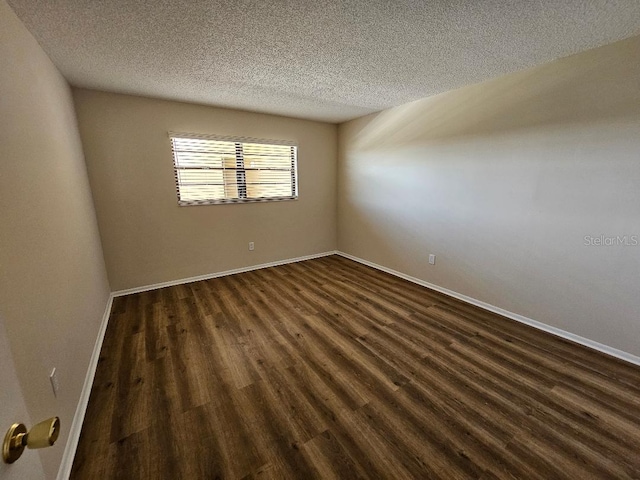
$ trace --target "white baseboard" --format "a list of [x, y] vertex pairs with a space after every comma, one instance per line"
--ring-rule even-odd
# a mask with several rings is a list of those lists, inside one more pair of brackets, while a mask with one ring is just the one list
[[96, 341], [94, 347], [79, 400], [69, 432], [68, 438], [56, 480], [68, 480], [70, 475], [83, 423], [89, 400], [101, 349], [111, 311], [114, 295], [110, 293], [105, 309]]
[[239, 273], [291, 263], [337, 254], [336, 250], [322, 253], [272, 262], [220, 272], [166, 282], [113, 292], [109, 296], [91, 358], [80, 397], [70, 429], [68, 438], [56, 480], [68, 480], [70, 475], [78, 444], [80, 435], [90, 396], [99, 357], [107, 327], [113, 301], [115, 297], [176, 285], [209, 279]]
[[554, 335], [588, 347], [598, 351], [636, 365], [640, 365], [640, 357], [572, 333], [503, 309], [473, 298], [397, 271], [351, 255], [344, 252], [338, 251], [337, 254], [346, 258], [385, 272], [439, 292], [488, 311], [495, 313]]
[[631, 354], [528, 318], [450, 290], [360, 258], [340, 251], [330, 251], [317, 254], [271, 262], [258, 265], [209, 274], [166, 282], [113, 292], [109, 297], [95, 344], [83, 387], [70, 430], [69, 435], [57, 477], [57, 480], [68, 480], [72, 467], [88, 403], [102, 345], [106, 331], [113, 301], [115, 297], [176, 285], [198, 281], [296, 262], [337, 254], [341, 256], [434, 290], [478, 307], [577, 343], [636, 365], [640, 365], [640, 357]]
[[300, 257], [292, 258], [230, 270], [175, 280], [126, 289], [113, 292], [112, 295], [116, 297], [148, 291], [166, 287], [189, 283], [230, 275], [240, 273], [297, 262], [337, 254], [338, 252], [334, 250]]

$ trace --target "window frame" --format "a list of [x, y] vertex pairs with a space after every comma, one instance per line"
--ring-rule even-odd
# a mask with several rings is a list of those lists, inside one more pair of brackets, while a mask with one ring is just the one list
[[[299, 196], [298, 177], [298, 153], [299, 147], [297, 142], [286, 140], [278, 140], [248, 137], [227, 136], [223, 135], [177, 132], [169, 131], [168, 135], [170, 143], [174, 174], [176, 193], [179, 206], [190, 206], [209, 205], [255, 203], [278, 202], [282, 201], [297, 200]], [[246, 196], [247, 185], [246, 180], [246, 171], [243, 163], [237, 171], [237, 180], [238, 198], [229, 198], [194, 200], [182, 200], [181, 195], [178, 171], [181, 170], [176, 159], [173, 138], [208, 140], [235, 143], [236, 153], [236, 162], [240, 161], [244, 162], [244, 156], [242, 148], [238, 153], [238, 144], [252, 144], [286, 146], [292, 148], [291, 160], [293, 165], [291, 172], [292, 179], [291, 183], [293, 195], [289, 196], [280, 196], [244, 198], [240, 197], [242, 190]]]

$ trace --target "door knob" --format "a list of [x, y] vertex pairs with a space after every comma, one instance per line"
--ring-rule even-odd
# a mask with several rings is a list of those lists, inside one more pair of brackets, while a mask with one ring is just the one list
[[3, 462], [10, 464], [16, 461], [22, 454], [25, 447], [32, 449], [37, 449], [52, 446], [58, 438], [60, 429], [60, 421], [58, 417], [53, 417], [33, 426], [31, 430], [27, 431], [26, 426], [21, 423], [14, 424], [10, 427], [5, 436], [2, 448]]

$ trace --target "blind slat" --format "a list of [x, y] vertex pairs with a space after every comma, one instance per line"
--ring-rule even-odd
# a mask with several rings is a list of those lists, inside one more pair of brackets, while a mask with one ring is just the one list
[[188, 133], [180, 132], [168, 132], [169, 137], [172, 139], [180, 139], [181, 141], [197, 143], [199, 141], [207, 141], [233, 143], [255, 144], [267, 147], [280, 146], [297, 147], [297, 143], [291, 141], [255, 138], [251, 137], [244, 137], [208, 134]]
[[191, 205], [211, 203], [240, 203], [244, 201], [261, 201], [293, 199], [297, 198], [297, 147], [289, 142], [265, 140], [269, 143], [258, 143], [254, 138], [249, 141], [240, 141], [226, 140], [222, 137], [190, 134], [180, 134], [172, 137], [170, 133], [174, 163], [174, 172], [179, 205]]

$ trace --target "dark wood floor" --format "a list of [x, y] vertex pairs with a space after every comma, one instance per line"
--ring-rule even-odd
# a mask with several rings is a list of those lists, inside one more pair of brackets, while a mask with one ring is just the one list
[[640, 478], [640, 369], [338, 256], [333, 256], [118, 298], [114, 304], [71, 477], [75, 479], [354, 478], [565, 479]]

